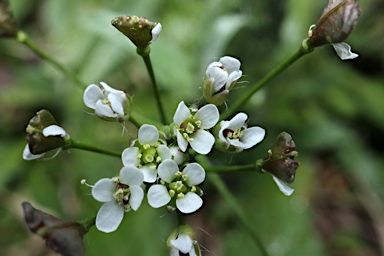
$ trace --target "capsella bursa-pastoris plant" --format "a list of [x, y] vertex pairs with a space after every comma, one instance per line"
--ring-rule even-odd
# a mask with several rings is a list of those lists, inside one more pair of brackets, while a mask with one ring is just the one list
[[[360, 8], [358, 2], [353, 0], [331, 0], [316, 25], [310, 25], [307, 38], [303, 40], [298, 51], [255, 84], [238, 87], [238, 81], [242, 79], [241, 61], [234, 56], [211, 57], [215, 60], [208, 64], [200, 87], [201, 95], [196, 95], [197, 100], [192, 104], [181, 98], [174, 106], [174, 113], [165, 113], [150, 57], [150, 48], [158, 39], [163, 26], [157, 22], [152, 22], [141, 16], [121, 16], [113, 19], [112, 24], [136, 46], [136, 51], [143, 59], [151, 80], [160, 118], [162, 125], [156, 122], [140, 123], [133, 108], [134, 98], [127, 91], [121, 90], [106, 82], [92, 83], [84, 83], [77, 75], [44, 52], [31, 41], [26, 33], [20, 31], [11, 12], [7, 1], [1, 0], [0, 5], [0, 36], [15, 39], [28, 47], [71, 79], [84, 90], [83, 100], [91, 115], [99, 117], [101, 121], [118, 122], [124, 126], [129, 121], [135, 126], [138, 134], [132, 134], [133, 141], [122, 141], [125, 150], [118, 152], [82, 143], [69, 136], [71, 129], [60, 126], [50, 112], [44, 109], [38, 112], [30, 121], [27, 127], [27, 143], [22, 154], [25, 160], [51, 159], [57, 156], [61, 151], [75, 148], [104, 154], [120, 158], [122, 168], [105, 177], [96, 177], [92, 186], [82, 180], [81, 184], [87, 184], [94, 199], [100, 202], [100, 208], [96, 213], [94, 218], [87, 218], [78, 222], [67, 222], [35, 209], [26, 202], [24, 208], [27, 222], [33, 232], [37, 230], [32, 223], [39, 222], [48, 227], [43, 236], [50, 242], [54, 234], [60, 233], [60, 240], [55, 240], [57, 251], [65, 254], [63, 248], [76, 248], [72, 253], [84, 254], [82, 237], [93, 225], [101, 232], [116, 232], [123, 218], [127, 218], [140, 208], [145, 199], [152, 208], [166, 208], [169, 213], [177, 216], [178, 225], [165, 241], [171, 255], [187, 254], [192, 255], [201, 255], [201, 247], [196, 239], [192, 227], [184, 223], [183, 215], [196, 213], [203, 206], [204, 182], [208, 173], [219, 173], [245, 171], [251, 171], [270, 174], [280, 190], [288, 197], [295, 191], [286, 184], [292, 184], [299, 164], [295, 159], [298, 154], [294, 141], [288, 133], [283, 132], [278, 135], [275, 143], [265, 155], [254, 159], [243, 166], [216, 166], [210, 163], [210, 153], [214, 150], [220, 151], [224, 154], [241, 154], [261, 143], [266, 135], [265, 128], [254, 124], [258, 118], [252, 118], [252, 125], [247, 113], [238, 111], [257, 91], [301, 57], [311, 52], [317, 47], [328, 44], [332, 45], [342, 60], [355, 58], [359, 55], [352, 52], [350, 46], [344, 42], [354, 27], [360, 15]], [[233, 98], [229, 102], [230, 92], [237, 87], [244, 92], [237, 98]], [[240, 209], [235, 211], [244, 226], [248, 223]], [[267, 249], [257, 241], [260, 250], [264, 255], [268, 255]], [[231, 200], [235, 197], [230, 193], [222, 193], [226, 199]], [[74, 240], [64, 238], [76, 234]], [[166, 119], [172, 116], [172, 121]]]

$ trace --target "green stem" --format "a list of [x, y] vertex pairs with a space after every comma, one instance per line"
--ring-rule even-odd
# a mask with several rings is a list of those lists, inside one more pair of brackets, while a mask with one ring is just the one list
[[202, 158], [206, 157], [201, 155], [196, 155], [195, 158], [204, 169], [206, 172], [211, 173], [230, 173], [242, 171], [253, 171], [257, 170], [256, 162], [255, 164], [242, 165], [228, 166], [214, 166], [206, 164]]
[[275, 77], [281, 73], [287, 68], [303, 56], [308, 53], [313, 52], [313, 47], [308, 46], [307, 39], [305, 39], [302, 44], [298, 51], [296, 52], [289, 58], [274, 69], [272, 70], [266, 75], [258, 82], [252, 86], [248, 91], [240, 95], [235, 102], [231, 105], [227, 111], [223, 112], [221, 116], [221, 120], [229, 118], [234, 115], [236, 111], [246, 103], [253, 95], [255, 93]]
[[256, 233], [251, 227], [252, 227], [252, 225], [243, 212], [241, 207], [236, 200], [234, 196], [230, 193], [228, 189], [218, 174], [214, 173], [210, 173], [208, 176], [209, 180], [219, 192], [226, 201], [230, 206], [234, 212], [236, 214], [242, 225], [249, 234], [259, 249], [262, 255], [267, 256], [269, 255], [266, 249], [262, 243], [259, 237]]
[[142, 125], [133, 115], [132, 117], [132, 113], [129, 118], [129, 121], [138, 128]]
[[93, 152], [99, 153], [120, 158], [121, 156], [121, 152], [120, 152], [99, 148], [95, 146], [89, 145], [76, 141], [69, 139], [66, 144], [64, 148], [63, 146], [63, 149], [67, 149], [74, 148], [80, 149]]
[[96, 217], [91, 217], [93, 218], [88, 218], [78, 221], [78, 222], [84, 229], [86, 234], [88, 232], [91, 227], [95, 225]]
[[150, 77], [152, 82], [154, 92], [157, 104], [158, 109], [160, 113], [161, 121], [163, 124], [167, 124], [167, 120], [163, 106], [161, 102], [160, 94], [158, 88], [155, 77], [153, 68], [151, 62], [149, 52], [144, 53], [140, 53], [142, 52], [138, 50], [138, 54], [141, 55], [144, 61]]
[[19, 31], [17, 37], [18, 42], [22, 43], [28, 47], [43, 59], [50, 63], [51, 64], [60, 71], [65, 74], [69, 77], [79, 86], [84, 90], [87, 86], [78, 76], [77, 74], [60, 63], [54, 59], [49, 55], [46, 53], [34, 43], [30, 40], [27, 34], [21, 31]]

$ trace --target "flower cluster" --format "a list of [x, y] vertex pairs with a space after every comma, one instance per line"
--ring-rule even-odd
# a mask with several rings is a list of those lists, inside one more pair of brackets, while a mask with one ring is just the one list
[[[226, 100], [222, 98], [213, 103], [209, 103], [198, 106], [194, 105], [188, 107], [183, 100], [178, 105], [174, 114], [172, 123], [160, 129], [150, 124], [144, 124], [139, 127], [137, 136], [121, 154], [123, 166], [118, 177], [100, 179], [92, 188], [92, 194], [95, 199], [104, 203], [97, 215], [96, 226], [100, 231], [109, 232], [116, 230], [123, 218], [124, 213], [132, 210], [136, 211], [140, 206], [145, 194], [149, 205], [155, 208], [165, 207], [169, 211], [178, 211], [185, 214], [189, 214], [195, 212], [203, 206], [203, 190], [201, 186], [205, 179], [206, 175], [204, 167], [195, 160], [195, 154], [207, 155], [215, 148], [228, 153], [235, 153], [251, 148], [263, 140], [265, 133], [264, 129], [257, 127], [248, 127], [247, 122], [248, 116], [244, 113], [239, 113], [229, 121], [223, 120], [219, 122], [220, 116], [218, 106]], [[103, 90], [93, 84], [86, 89], [84, 95], [84, 102], [88, 107], [95, 108], [96, 114], [103, 118], [125, 117], [124, 106], [127, 102], [124, 92], [116, 90], [102, 82]], [[232, 57], [225, 56], [221, 58], [219, 62], [214, 62], [208, 66], [206, 72], [205, 85], [209, 85], [213, 88], [211, 92], [217, 96], [227, 94], [241, 76], [240, 61]]]

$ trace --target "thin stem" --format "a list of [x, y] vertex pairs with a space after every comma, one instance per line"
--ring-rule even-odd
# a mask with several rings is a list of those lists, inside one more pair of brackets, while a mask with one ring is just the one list
[[89, 145], [70, 139], [69, 141], [68, 139], [66, 146], [62, 148], [64, 149], [75, 148], [93, 152], [99, 153], [120, 158], [121, 156], [121, 152], [115, 151], [99, 148], [95, 146]]
[[93, 218], [88, 218], [78, 221], [78, 222], [84, 229], [86, 234], [88, 232], [91, 227], [95, 225], [96, 217], [91, 217]]
[[138, 128], [142, 125], [139, 121], [137, 121], [135, 117], [131, 114], [129, 118], [129, 121]]
[[217, 173], [210, 173], [208, 176], [209, 180], [219, 192], [229, 205], [237, 216], [243, 226], [248, 233], [256, 244], [260, 251], [262, 255], [267, 256], [269, 255], [266, 249], [262, 243], [258, 235], [255, 231], [251, 228], [252, 226], [250, 222], [245, 215], [241, 207], [236, 200], [234, 196], [230, 193], [228, 189], [220, 177]]
[[296, 52], [289, 58], [274, 69], [272, 70], [266, 75], [258, 82], [252, 86], [248, 91], [240, 95], [238, 99], [231, 105], [227, 111], [223, 112], [221, 116], [221, 120], [229, 118], [234, 115], [236, 111], [246, 103], [251, 97], [255, 93], [275, 77], [281, 73], [287, 68], [303, 56], [308, 53], [312, 52], [314, 49], [307, 44], [308, 39], [305, 39], [302, 44], [298, 51]]
[[230, 173], [242, 171], [256, 171], [257, 169], [256, 163], [252, 164], [245, 165], [225, 166], [215, 166], [209, 165], [201, 158], [204, 158], [204, 156], [200, 155], [196, 155], [195, 157], [197, 161], [198, 162], [199, 162], [206, 172], [211, 173]]
[[161, 121], [163, 124], [167, 124], [167, 120], [163, 106], [161, 102], [160, 94], [158, 88], [155, 77], [149, 54], [150, 53], [142, 54], [139, 53], [142, 57], [144, 61], [150, 77], [152, 82], [154, 92], [157, 104], [158, 109], [160, 113]]
[[77, 74], [63, 65], [46, 53], [34, 43], [30, 40], [27, 34], [21, 31], [19, 31], [17, 37], [18, 42], [19, 42], [25, 45], [33, 51], [43, 59], [50, 63], [51, 64], [60, 71], [65, 74], [73, 80], [77, 85], [81, 87], [81, 89], [85, 89], [87, 85], [79, 78]]

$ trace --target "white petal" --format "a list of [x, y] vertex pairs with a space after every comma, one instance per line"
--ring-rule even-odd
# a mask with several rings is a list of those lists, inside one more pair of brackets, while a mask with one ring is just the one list
[[114, 93], [110, 93], [108, 96], [108, 100], [110, 101], [111, 107], [113, 111], [121, 116], [121, 117], [125, 115], [124, 112], [124, 106], [123, 106], [125, 103], [124, 99], [125, 95]]
[[168, 183], [172, 182], [172, 180], [176, 177], [175, 173], [179, 171], [179, 169], [177, 165], [174, 161], [170, 159], [167, 159], [165, 160], [159, 164], [158, 169], [158, 174], [161, 179]]
[[157, 169], [153, 170], [149, 167], [153, 164], [147, 164], [149, 165], [142, 166], [140, 169], [144, 176], [144, 181], [150, 183], [154, 183], [156, 181], [157, 175]]
[[242, 71], [234, 71], [236, 72], [232, 72], [229, 76], [227, 80], [227, 84], [226, 87], [228, 90], [233, 82], [238, 80], [242, 75]]
[[248, 118], [248, 116], [244, 113], [240, 112], [229, 121], [229, 124], [227, 128], [233, 130], [243, 127], [245, 123]]
[[45, 137], [51, 136], [55, 136], [60, 135], [62, 137], [63, 137], [67, 134], [65, 130], [59, 126], [55, 125], [51, 125], [45, 128], [44, 128], [42, 132]]
[[208, 66], [206, 73], [207, 77], [211, 79], [213, 87], [213, 92], [216, 92], [220, 90], [226, 83], [228, 79], [228, 73], [221, 68], [220, 69], [221, 64], [217, 62], [215, 62], [219, 64], [219, 66], [212, 66], [213, 62], [212, 64]]
[[359, 56], [356, 54], [351, 52], [351, 47], [346, 43], [343, 42], [341, 43], [332, 44], [336, 52], [340, 58], [340, 59], [344, 60], [353, 59]]
[[187, 140], [186, 140], [178, 130], [176, 130], [177, 139], [177, 143], [181, 151], [185, 152], [187, 148], [188, 144]]
[[170, 148], [170, 153], [171, 151], [172, 158], [179, 166], [181, 165], [187, 160], [188, 156], [187, 154], [182, 152], [179, 147], [175, 146], [174, 146]]
[[149, 189], [147, 193], [148, 202], [150, 206], [154, 208], [158, 208], [163, 206], [167, 204], [171, 199], [171, 198], [166, 187], [163, 185], [152, 185]]
[[280, 191], [284, 193], [284, 195], [289, 196], [290, 196], [294, 191], [295, 190], [285, 184], [284, 182], [275, 176], [271, 174], [273, 178], [273, 179], [280, 190]]
[[159, 138], [159, 133], [158, 129], [155, 126], [151, 125], [145, 124], [141, 126], [138, 132], [138, 139], [141, 145], [148, 144], [153, 145], [158, 142]]
[[161, 144], [157, 148], [157, 152], [159, 156], [161, 159], [161, 161], [163, 161], [167, 159], [171, 159], [172, 156], [171, 153], [170, 149], [166, 146]]
[[129, 165], [123, 167], [120, 172], [120, 182], [127, 185], [132, 186], [134, 185], [139, 186], [143, 183], [144, 177], [143, 173], [137, 168], [133, 166]]
[[140, 161], [137, 156], [138, 156], [139, 150], [139, 148], [135, 147], [129, 147], [124, 150], [122, 154], [122, 161], [125, 167], [126, 166], [131, 165], [137, 167], [137, 166], [140, 162]]
[[177, 239], [174, 239], [170, 241], [170, 243], [172, 246], [172, 247], [176, 248], [184, 254], [186, 254], [190, 252], [193, 246], [193, 241], [190, 237], [183, 233], [179, 234]]
[[34, 160], [39, 158], [43, 156], [44, 154], [45, 153], [41, 154], [35, 155], [30, 152], [29, 148], [29, 144], [27, 144], [24, 149], [23, 154], [23, 159], [26, 160]]
[[92, 188], [92, 195], [97, 201], [102, 202], [107, 202], [113, 200], [113, 194], [115, 193], [117, 186], [118, 185], [111, 180], [112, 179], [107, 178], [103, 178], [98, 181]]
[[233, 73], [231, 72], [239, 71], [241, 63], [240, 62], [238, 59], [228, 56], [223, 56], [225, 57], [220, 58], [219, 62], [222, 63], [222, 64], [229, 74]]
[[130, 189], [131, 195], [130, 196], [129, 203], [132, 209], [135, 211], [139, 208], [141, 204], [144, 197], [144, 193], [142, 188], [138, 186], [133, 185], [129, 187], [131, 188]]
[[95, 105], [97, 101], [103, 99], [104, 97], [101, 89], [95, 84], [90, 84], [85, 90], [83, 96], [83, 100], [86, 106], [90, 108], [95, 109]]
[[178, 106], [173, 118], [173, 122], [179, 125], [187, 119], [190, 115], [191, 114], [189, 109], [185, 104], [183, 101], [181, 101]]
[[158, 24], [151, 30], [152, 37], [152, 41], [151, 39], [150, 43], [154, 43], [157, 39], [162, 29], [162, 25], [160, 23], [156, 23]]
[[265, 131], [263, 128], [257, 127], [251, 127], [243, 131], [243, 135], [241, 137], [240, 141], [238, 140], [229, 140], [231, 145], [233, 145], [239, 147], [243, 149], [248, 149], [254, 146], [263, 140], [263, 139], [265, 135]]
[[95, 107], [95, 112], [98, 116], [102, 117], [106, 117], [113, 118], [117, 117], [117, 114], [113, 112], [110, 106], [104, 104], [100, 101], [97, 101]]
[[203, 204], [203, 200], [196, 194], [192, 192], [188, 192], [183, 198], [177, 199], [176, 200], [176, 205], [179, 210], [183, 213], [190, 213], [194, 212], [199, 209], [202, 205]]
[[197, 163], [190, 163], [189, 165], [188, 163], [182, 172], [184, 174], [188, 176], [187, 181], [186, 181], [189, 186], [192, 186], [197, 185], [201, 183], [205, 180], [205, 171], [201, 165]]
[[194, 115], [196, 119], [201, 121], [201, 129], [209, 129], [213, 127], [218, 122], [220, 115], [217, 107], [213, 104], [207, 104], [198, 110], [196, 114]]
[[96, 226], [98, 230], [108, 233], [112, 232], [116, 230], [120, 224], [123, 218], [124, 214], [124, 210], [122, 206], [118, 205], [116, 201], [112, 199], [112, 201], [107, 202], [102, 206], [98, 212], [96, 219]]
[[221, 121], [219, 125], [220, 127], [219, 133], [218, 135], [220, 140], [226, 143], [227, 143], [227, 140], [225, 136], [224, 135], [224, 130], [228, 128], [230, 124], [230, 121]]
[[191, 147], [198, 153], [203, 155], [208, 154], [211, 150], [215, 140], [213, 135], [207, 131], [203, 130], [199, 130], [194, 134], [193, 139], [193, 140], [194, 141], [190, 142]]
[[119, 94], [123, 93], [124, 95], [124, 92], [120, 90], [115, 89], [111, 87], [106, 83], [105, 82], [101, 82], [99, 83], [103, 86], [104, 90], [110, 93], [115, 93]]

